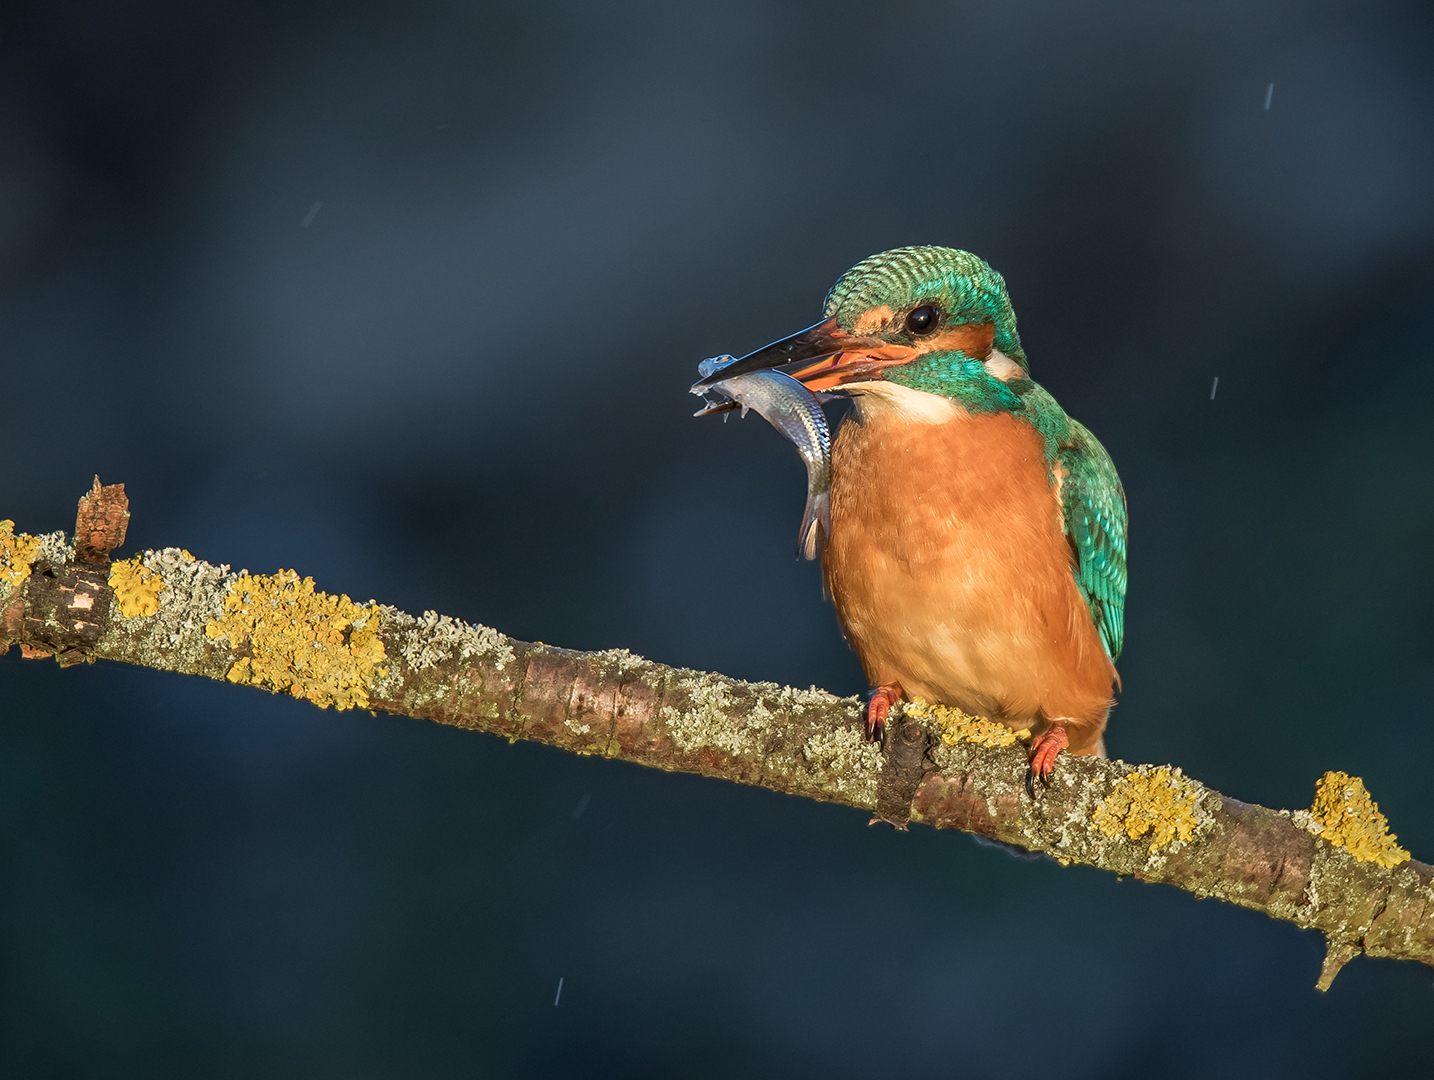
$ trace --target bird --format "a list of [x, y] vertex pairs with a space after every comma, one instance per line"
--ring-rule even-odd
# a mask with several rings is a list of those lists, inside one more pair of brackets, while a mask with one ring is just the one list
[[864, 709], [867, 740], [881, 740], [893, 704], [916, 699], [950, 706], [1030, 734], [1026, 788], [1034, 798], [1036, 781], [1048, 784], [1060, 754], [1105, 756], [1104, 731], [1121, 682], [1115, 664], [1123, 647], [1128, 505], [1112, 458], [1090, 430], [1067, 415], [1050, 393], [1032, 380], [1004, 278], [975, 254], [949, 247], [912, 245], [872, 255], [841, 275], [826, 297], [822, 321], [734, 361], [724, 375], [776, 367], [818, 394], [848, 396], [856, 406], [843, 421], [831, 447], [830, 533], [821, 540], [822, 575], [840, 624], [871, 686]]

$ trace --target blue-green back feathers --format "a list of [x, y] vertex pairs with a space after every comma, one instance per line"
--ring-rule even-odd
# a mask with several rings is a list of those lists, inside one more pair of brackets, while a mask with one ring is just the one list
[[1111, 458], [1095, 437], [1082, 425], [1072, 420], [1070, 443], [1059, 450], [1057, 457], [1066, 472], [1061, 491], [1066, 533], [1075, 555], [1075, 575], [1106, 649], [1112, 660], [1118, 659], [1123, 645], [1124, 625], [1123, 619], [1127, 582], [1126, 559], [1127, 510], [1124, 493]]
[[1123, 488], [1110, 455], [1090, 431], [1067, 415], [1044, 388], [1027, 380], [1014, 380], [1006, 385], [1020, 394], [1021, 406], [1014, 414], [1032, 424], [1044, 440], [1046, 460], [1051, 464], [1053, 481], [1059, 472], [1065, 531], [1075, 560], [1074, 575], [1111, 660], [1117, 659], [1123, 646], [1124, 623], [1123, 618], [1127, 584], [1126, 561], [1127, 512]]

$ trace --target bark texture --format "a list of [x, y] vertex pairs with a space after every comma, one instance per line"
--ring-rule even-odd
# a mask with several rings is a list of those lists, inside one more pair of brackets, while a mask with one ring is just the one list
[[122, 542], [129, 513], [122, 486], [103, 487], [97, 483], [81, 501], [73, 546], [59, 533], [27, 537], [0, 521], [0, 653], [18, 644], [28, 657], [53, 656], [63, 665], [103, 659], [264, 687], [325, 705], [395, 713], [670, 770], [697, 773], [860, 808], [904, 830], [908, 821], [976, 833], [1028, 850], [1225, 900], [1324, 933], [1329, 945], [1318, 987], [1326, 990], [1344, 962], [1361, 953], [1434, 964], [1434, 867], [1409, 859], [1379, 827], [1355, 844], [1309, 811], [1277, 811], [1236, 801], [1184, 776], [1176, 769], [1061, 755], [1052, 783], [1033, 800], [1024, 793], [1025, 747], [1003, 728], [930, 707], [895, 711], [884, 746], [866, 743], [859, 700], [657, 664], [619, 649], [585, 653], [512, 639], [494, 630], [430, 612], [417, 617], [384, 605], [324, 594], [293, 572], [256, 576], [209, 564], [173, 547], [111, 563], [108, 553]]

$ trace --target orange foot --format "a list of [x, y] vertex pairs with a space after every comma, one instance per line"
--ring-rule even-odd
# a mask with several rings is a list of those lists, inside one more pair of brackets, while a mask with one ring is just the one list
[[1035, 798], [1035, 782], [1038, 777], [1043, 784], [1047, 783], [1054, 768], [1058, 753], [1069, 746], [1065, 722], [1055, 721], [1032, 745], [1029, 765], [1026, 777], [1026, 788], [1030, 797]]
[[866, 727], [866, 737], [868, 741], [880, 741], [883, 736], [890, 707], [900, 699], [902, 693], [900, 687], [895, 685], [883, 685], [873, 689], [868, 693], [865, 713]]

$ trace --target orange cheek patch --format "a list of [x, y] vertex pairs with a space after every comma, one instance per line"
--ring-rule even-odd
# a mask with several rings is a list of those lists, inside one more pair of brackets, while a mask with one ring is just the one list
[[853, 336], [867, 336], [874, 335], [887, 328], [893, 318], [894, 313], [888, 305], [882, 305], [868, 310], [862, 313], [852, 330]]
[[927, 339], [918, 339], [918, 347], [922, 353], [959, 350], [972, 357], [984, 359], [990, 352], [993, 344], [995, 329], [992, 323], [980, 324], [962, 324], [950, 327]]

